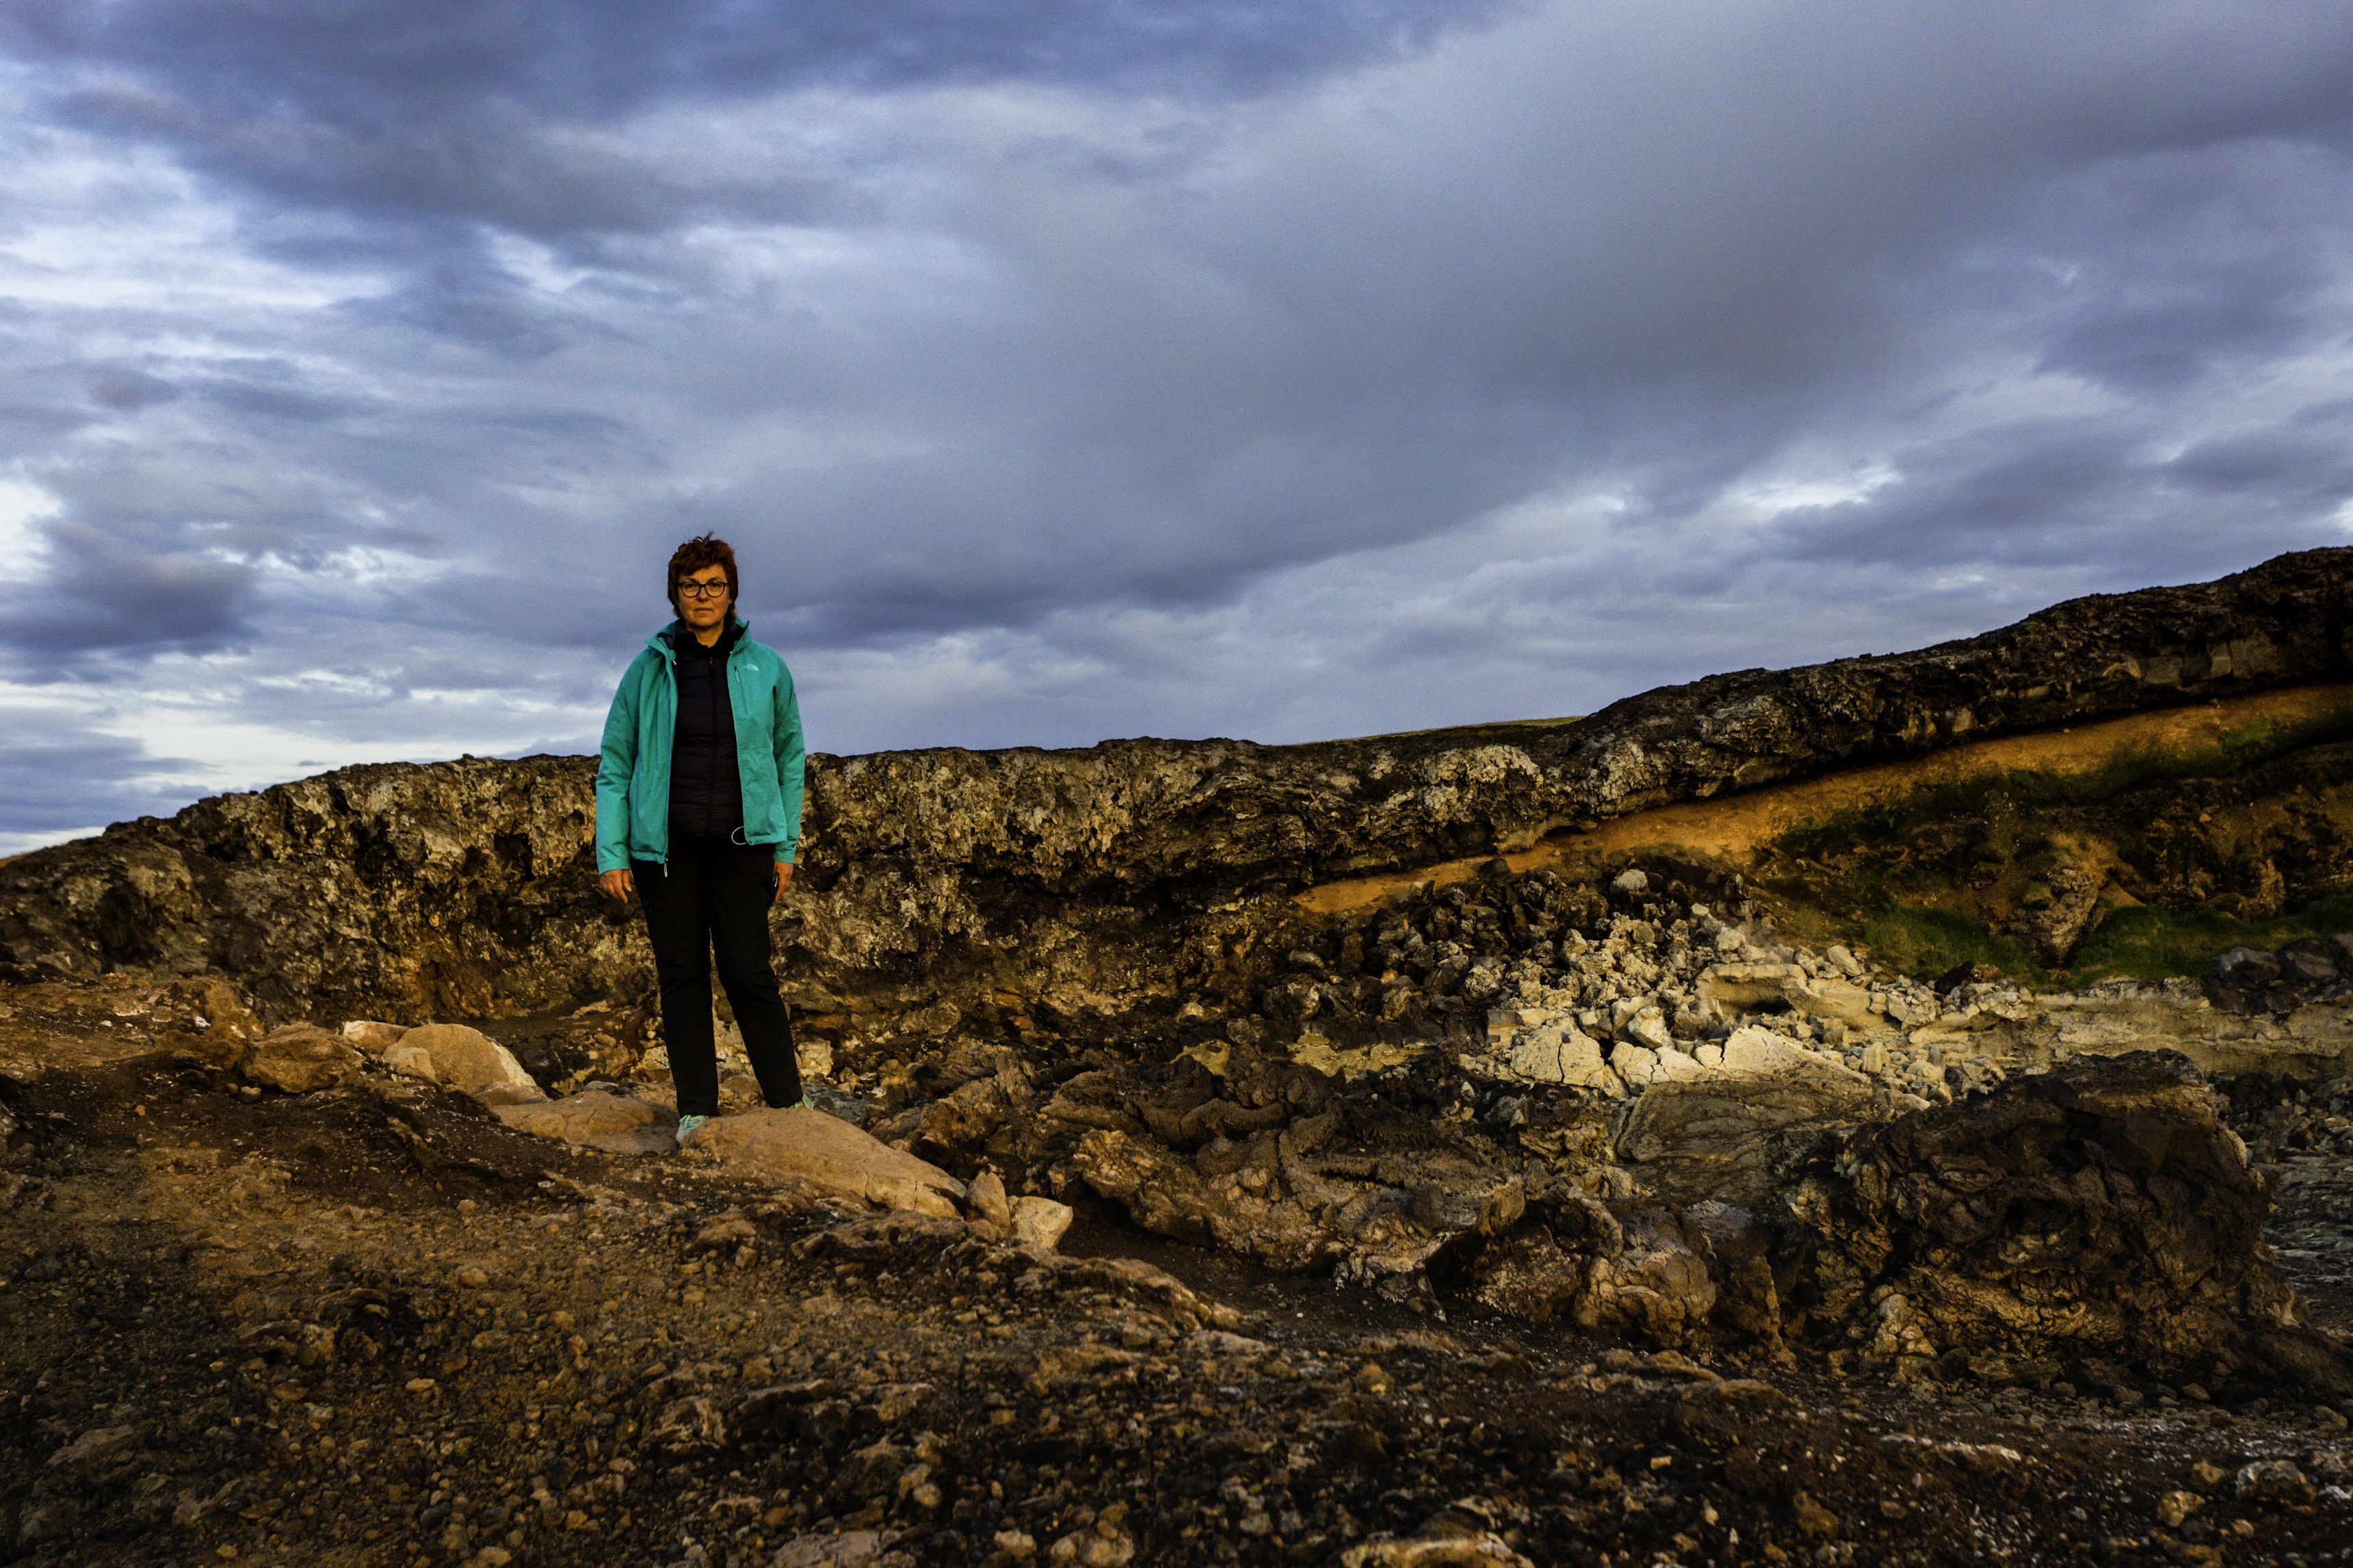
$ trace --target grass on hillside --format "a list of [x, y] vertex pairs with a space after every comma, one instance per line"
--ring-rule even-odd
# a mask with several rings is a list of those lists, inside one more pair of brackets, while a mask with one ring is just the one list
[[[2115, 910], [2076, 946], [2064, 974], [2076, 986], [2111, 978], [2147, 981], [2208, 974], [2221, 953], [2239, 945], [2270, 951], [2300, 938], [2353, 931], [2353, 894], [2338, 894], [2268, 921], [2250, 921], [2207, 910], [2176, 914], [2147, 905]], [[2012, 979], [2031, 984], [2048, 983], [2055, 977], [2034, 960], [2023, 943], [1992, 933], [1965, 912], [1945, 907], [1892, 907], [1862, 920], [1858, 935], [1876, 960], [1905, 973], [1930, 980], [1962, 963], [1990, 963]]]
[[[1981, 852], [2010, 864], [2052, 847], [2048, 825], [2053, 813], [2101, 805], [2156, 782], [2231, 777], [2304, 750], [2353, 740], [2353, 707], [2294, 722], [2259, 717], [2210, 744], [2170, 750], [2148, 745], [2120, 753], [2098, 767], [2077, 773], [2015, 769], [1932, 785], [1903, 798], [1845, 811], [1782, 835], [1769, 847], [1776, 857], [1833, 862], [1856, 850], [1906, 844], [1949, 824], [1974, 823]], [[1989, 963], [2025, 984], [2055, 980], [2021, 942], [1995, 934], [1968, 911], [1925, 901], [1948, 892], [1924, 867], [1913, 867], [1900, 886], [1883, 882], [1867, 853], [1862, 865], [1848, 868], [1839, 910], [1818, 907], [1798, 916], [1798, 926], [1835, 928], [1868, 945], [1880, 963], [1927, 979], [1964, 963]], [[2266, 922], [2200, 911], [2177, 915], [2151, 906], [2115, 910], [2079, 943], [2064, 973], [2072, 984], [2113, 978], [2155, 980], [2209, 973], [2220, 953], [2238, 945], [2272, 949], [2300, 937], [2353, 930], [2353, 897], [2341, 895]], [[1820, 879], [1766, 879], [1794, 903], [1821, 903]]]
[[1961, 963], [1990, 963], [2012, 978], [2035, 981], [2044, 977], [2025, 947], [2011, 939], [1993, 934], [1965, 912], [1943, 907], [1892, 907], [1862, 921], [1861, 939], [1878, 961], [1907, 974], [1931, 980]]
[[2169, 751], [2151, 746], [2134, 749], [2093, 770], [2063, 773], [2024, 769], [2010, 770], [1930, 786], [1896, 801], [1843, 812], [1781, 836], [1773, 847], [1783, 855], [1802, 858], [1831, 856], [1860, 845], [1894, 843], [1931, 823], [1974, 819], [1997, 826], [1990, 847], [2006, 855], [2038, 847], [2022, 838], [2038, 808], [2097, 805], [2154, 782], [2231, 777], [2300, 750], [2353, 738], [2353, 707], [2297, 722], [2284, 723], [2264, 716], [2227, 733], [2216, 744]]

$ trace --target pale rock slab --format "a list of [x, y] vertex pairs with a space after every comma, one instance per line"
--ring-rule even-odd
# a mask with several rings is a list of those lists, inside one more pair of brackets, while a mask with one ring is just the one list
[[564, 1099], [497, 1106], [493, 1111], [505, 1125], [536, 1135], [620, 1154], [654, 1154], [674, 1148], [676, 1119], [667, 1109], [637, 1098], [594, 1089]]
[[1611, 1052], [1610, 1064], [1630, 1089], [1645, 1089], [1656, 1084], [1692, 1080], [1707, 1076], [1707, 1070], [1694, 1058], [1671, 1046], [1657, 1049], [1630, 1042], [1622, 1042]]
[[796, 1179], [849, 1198], [884, 1207], [959, 1218], [965, 1186], [939, 1167], [888, 1146], [864, 1131], [821, 1111], [798, 1107], [759, 1110], [715, 1118], [687, 1135], [681, 1146], [706, 1152], [732, 1171], [766, 1180]]
[[1752, 1013], [1773, 1007], [1795, 1005], [1795, 997], [1807, 987], [1807, 976], [1796, 963], [1767, 962], [1719, 963], [1705, 969], [1698, 977], [1697, 989], [1702, 996], [1731, 1013]]
[[1533, 1081], [1615, 1090], [1621, 1086], [1605, 1061], [1599, 1043], [1574, 1027], [1549, 1024], [1520, 1031], [1514, 1037], [1506, 1064], [1513, 1075]]
[[1808, 1077], [1826, 1079], [1858, 1092], [1868, 1092], [1872, 1081], [1836, 1058], [1803, 1047], [1783, 1036], [1753, 1025], [1736, 1030], [1724, 1043], [1719, 1072], [1727, 1077]]
[[1507, 1048], [1516, 1036], [1525, 1030], [1561, 1024], [1566, 1016], [1564, 1010], [1543, 1006], [1525, 1005], [1492, 1009], [1487, 1014], [1486, 1034], [1489, 1047], [1500, 1049]]
[[357, 1078], [363, 1066], [360, 1051], [339, 1035], [310, 1023], [284, 1025], [256, 1042], [244, 1056], [239, 1070], [248, 1080], [290, 1093], [306, 1093], [340, 1085]]
[[1621, 1041], [1609, 1052], [1609, 1064], [1629, 1089], [1639, 1090], [1648, 1086], [1657, 1072], [1658, 1053], [1647, 1047]]
[[1698, 977], [1698, 991], [1704, 999], [1730, 1013], [1751, 1013], [1785, 1006], [1807, 1017], [1865, 1026], [1875, 1021], [1872, 994], [1867, 988], [1834, 975], [1810, 976], [1795, 963], [1746, 962], [1713, 964]]
[[545, 1096], [511, 1051], [477, 1030], [461, 1025], [428, 1024], [408, 1030], [399, 1043], [427, 1052], [438, 1081], [494, 1106], [543, 1100]]
[[1691, 1055], [1671, 1045], [1656, 1051], [1656, 1062], [1652, 1082], [1661, 1083], [1689, 1081], [1707, 1077], [1709, 1071]]

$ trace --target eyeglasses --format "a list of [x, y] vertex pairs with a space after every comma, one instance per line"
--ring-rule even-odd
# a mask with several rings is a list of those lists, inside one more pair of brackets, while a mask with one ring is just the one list
[[729, 585], [724, 580], [708, 583], [682, 580], [676, 584], [680, 596], [702, 599], [721, 597], [728, 593]]

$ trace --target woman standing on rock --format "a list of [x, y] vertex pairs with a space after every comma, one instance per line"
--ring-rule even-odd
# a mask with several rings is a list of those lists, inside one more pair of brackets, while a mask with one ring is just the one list
[[712, 954], [765, 1100], [772, 1108], [806, 1103], [786, 1015], [773, 969], [768, 911], [789, 889], [795, 868], [804, 784], [804, 743], [792, 677], [776, 650], [749, 638], [747, 625], [733, 616], [740, 581], [732, 546], [708, 534], [681, 543], [669, 563], [669, 595], [677, 619], [652, 637], [623, 674], [605, 726], [596, 785], [596, 850], [602, 890], [619, 901], [640, 894], [655, 962], [681, 1142], [719, 1110], [710, 980]]

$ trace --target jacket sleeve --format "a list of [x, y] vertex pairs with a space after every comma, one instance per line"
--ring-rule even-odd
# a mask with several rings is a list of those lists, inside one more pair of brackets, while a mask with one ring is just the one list
[[805, 775], [805, 742], [792, 674], [779, 662], [779, 678], [775, 689], [774, 750], [786, 837], [776, 845], [774, 858], [780, 863], [797, 860], [803, 804]]
[[636, 660], [623, 675], [611, 703], [602, 736], [596, 785], [595, 848], [598, 873], [628, 868], [629, 792], [635, 771], [638, 732]]

